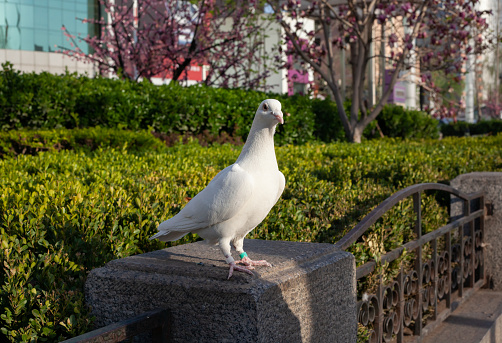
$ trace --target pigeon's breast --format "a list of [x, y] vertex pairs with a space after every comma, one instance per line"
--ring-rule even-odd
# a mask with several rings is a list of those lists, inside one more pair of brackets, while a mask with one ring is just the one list
[[239, 231], [239, 235], [245, 235], [263, 221], [277, 201], [280, 194], [284, 187], [284, 176], [277, 170], [273, 173], [258, 173], [254, 175], [254, 189], [253, 194], [246, 206], [244, 210], [244, 213], [247, 220]]

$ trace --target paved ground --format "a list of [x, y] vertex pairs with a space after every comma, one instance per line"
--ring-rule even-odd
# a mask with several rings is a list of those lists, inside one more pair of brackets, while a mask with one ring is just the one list
[[467, 301], [461, 305], [435, 330], [424, 338], [423, 343], [497, 343], [502, 342], [502, 292], [497, 292], [483, 289], [478, 291]]

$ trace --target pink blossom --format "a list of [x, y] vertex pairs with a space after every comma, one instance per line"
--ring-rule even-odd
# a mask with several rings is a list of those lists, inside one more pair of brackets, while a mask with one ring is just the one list
[[378, 23], [381, 24], [385, 23], [386, 19], [387, 19], [387, 15], [383, 14], [379, 14], [377, 17]]
[[398, 40], [398, 38], [396, 34], [395, 33], [391, 33], [393, 34], [389, 35], [388, 42], [389, 40], [389, 45], [390, 47], [394, 47], [394, 45]]

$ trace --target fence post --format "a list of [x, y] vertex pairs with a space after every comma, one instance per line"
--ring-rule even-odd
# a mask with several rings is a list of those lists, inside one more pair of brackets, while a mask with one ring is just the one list
[[[502, 228], [502, 172], [475, 172], [461, 175], [451, 181], [451, 186], [465, 193], [483, 191], [485, 195], [484, 202], [480, 204], [485, 210], [485, 220], [484, 225], [481, 229], [484, 236], [484, 242], [487, 242], [481, 257], [486, 265], [485, 271], [487, 275], [482, 275], [483, 278], [488, 277], [489, 285], [494, 289], [498, 291], [502, 291], [502, 273], [500, 273], [502, 266], [502, 240], [500, 240], [500, 235]], [[452, 206], [452, 217], [459, 214], [462, 209], [458, 206]], [[473, 239], [474, 246], [474, 237], [470, 237]], [[474, 259], [473, 255], [470, 259]]]

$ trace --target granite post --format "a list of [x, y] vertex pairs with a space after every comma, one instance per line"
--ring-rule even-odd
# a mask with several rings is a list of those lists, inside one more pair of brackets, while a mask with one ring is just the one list
[[256, 267], [254, 276], [236, 271], [231, 279], [227, 281], [228, 267], [223, 260], [220, 249], [201, 242], [183, 245], [112, 261], [101, 268], [95, 269], [89, 274], [86, 284], [86, 298], [99, 327], [123, 320], [157, 308], [169, 308], [169, 342], [339, 342], [343, 343], [356, 342], [357, 333], [355, 263], [353, 255], [328, 244], [254, 240], [246, 240], [244, 246], [251, 259], [267, 259], [273, 267]]
[[[502, 291], [502, 241], [501, 237], [502, 229], [502, 172], [474, 172], [461, 175], [451, 181], [450, 185], [455, 188], [465, 193], [470, 193], [480, 191], [484, 191], [485, 195], [485, 235], [484, 239], [485, 245], [485, 265], [491, 288], [498, 291]], [[457, 206], [457, 212], [461, 208]], [[452, 216], [454, 211], [452, 206]]]

